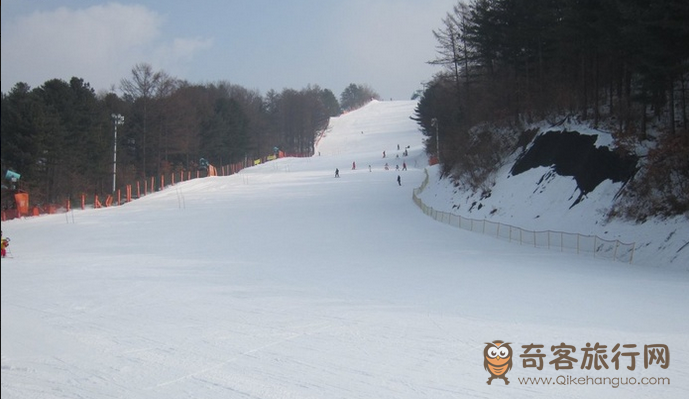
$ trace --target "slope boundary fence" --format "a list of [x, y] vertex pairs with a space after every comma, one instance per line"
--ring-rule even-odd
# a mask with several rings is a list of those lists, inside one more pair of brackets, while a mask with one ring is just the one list
[[28, 195], [23, 201], [23, 206], [16, 206], [11, 209], [2, 209], [1, 220], [5, 221], [17, 218], [69, 212], [75, 207], [83, 209], [90, 208], [104, 208], [122, 205], [185, 181], [201, 178], [219, 176], [228, 176], [238, 173], [243, 169], [269, 162], [284, 157], [311, 157], [312, 153], [288, 153], [280, 152], [276, 154], [254, 159], [248, 159], [242, 162], [216, 167], [210, 164], [204, 172], [199, 169], [191, 170], [178, 170], [137, 180], [131, 183], [121, 184], [114, 193], [101, 193], [73, 195], [62, 203], [54, 203], [29, 206]]
[[473, 219], [447, 212], [437, 210], [423, 203], [419, 196], [426, 187], [429, 181], [428, 170], [421, 186], [413, 190], [413, 201], [425, 214], [440, 222], [466, 230], [487, 235], [510, 242], [564, 252], [574, 252], [578, 254], [587, 254], [597, 258], [632, 263], [635, 249], [635, 243], [624, 243], [618, 240], [609, 240], [593, 235], [586, 235], [561, 231], [546, 230], [542, 231], [534, 231], [503, 223], [490, 221], [485, 219]]

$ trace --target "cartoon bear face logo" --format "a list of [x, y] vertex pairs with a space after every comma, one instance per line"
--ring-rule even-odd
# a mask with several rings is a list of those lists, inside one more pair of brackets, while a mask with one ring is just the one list
[[498, 340], [496, 340], [491, 343], [486, 343], [487, 345], [484, 349], [484, 367], [491, 375], [487, 382], [489, 386], [493, 379], [500, 378], [504, 380], [506, 385], [508, 385], [509, 381], [506, 377], [506, 373], [510, 371], [512, 367], [512, 350], [508, 343]]

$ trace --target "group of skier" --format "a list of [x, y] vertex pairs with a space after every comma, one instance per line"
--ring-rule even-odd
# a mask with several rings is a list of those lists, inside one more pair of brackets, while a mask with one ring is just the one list
[[[339, 172], [339, 168], [336, 168], [335, 171], [335, 178], [339, 178], [340, 177]], [[400, 187], [401, 185], [401, 177], [398, 173], [397, 180], [397, 182]], [[406, 164], [405, 163], [402, 170], [407, 170], [406, 168]], [[386, 163], [385, 169], [388, 170], [389, 168], [387, 164]], [[369, 164], [369, 171], [371, 171], [371, 168]], [[397, 166], [397, 170], [399, 170], [399, 166]]]
[[[407, 171], [407, 166], [406, 161], [403, 160], [401, 170], [403, 171]], [[408, 156], [408, 150], [410, 146], [404, 148], [403, 156]], [[339, 168], [335, 168], [335, 177], [338, 178], [340, 177], [339, 172]], [[396, 179], [399, 186], [401, 186], [401, 177], [399, 174]], [[390, 170], [390, 165], [386, 162], [384, 166], [384, 170]], [[352, 163], [352, 170], [356, 170], [356, 163], [354, 160]], [[388, 157], [386, 151], [382, 151], [382, 157], [384, 158]], [[400, 165], [396, 163], [395, 168], [396, 171], [400, 171]], [[371, 165], [367, 165], [370, 173], [372, 170]], [[397, 144], [397, 150], [401, 150], [400, 144]], [[395, 158], [401, 158], [398, 153]]]
[[[407, 171], [407, 166], [406, 161], [403, 161], [401, 171]], [[339, 168], [335, 168], [335, 177], [338, 178], [340, 177], [339, 172]], [[401, 175], [397, 175], [397, 182], [400, 187], [401, 185]], [[385, 171], [390, 169], [390, 165], [386, 162], [384, 166]], [[352, 163], [352, 170], [356, 170], [356, 163], [354, 160]], [[395, 170], [398, 171], [400, 170], [399, 164], [396, 164]], [[371, 165], [367, 165], [370, 173], [372, 170]], [[383, 158], [386, 158], [386, 153], [387, 152], [383, 151]], [[404, 156], [407, 156], [407, 149], [405, 148]], [[400, 148], [398, 144], [398, 149]], [[399, 158], [399, 155], [396, 157]]]

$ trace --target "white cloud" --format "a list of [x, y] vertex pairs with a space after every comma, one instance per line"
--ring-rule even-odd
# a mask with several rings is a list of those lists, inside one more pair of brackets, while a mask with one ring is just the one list
[[161, 33], [165, 20], [163, 16], [142, 6], [110, 3], [76, 10], [63, 7], [47, 12], [38, 12], [22, 17], [2, 26], [2, 91], [6, 92], [19, 81], [25, 82], [33, 87], [43, 84], [46, 80], [57, 78], [68, 80], [73, 76], [82, 78], [96, 89], [106, 89], [118, 84], [120, 78], [127, 77], [133, 65], [143, 62], [153, 65], [155, 69], [173, 69], [177, 62], [188, 62], [196, 52], [212, 45], [211, 40], [178, 38], [169, 40], [163, 39]]

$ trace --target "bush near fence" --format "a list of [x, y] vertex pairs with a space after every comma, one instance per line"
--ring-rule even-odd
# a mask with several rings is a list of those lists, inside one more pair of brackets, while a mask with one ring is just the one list
[[578, 254], [589, 254], [595, 257], [631, 263], [634, 255], [635, 243], [624, 243], [618, 240], [607, 240], [594, 235], [585, 235], [560, 231], [547, 230], [543, 231], [534, 231], [507, 224], [481, 219], [466, 218], [455, 214], [437, 210], [424, 204], [418, 195], [426, 188], [429, 180], [428, 172], [426, 169], [426, 177], [420, 187], [413, 190], [413, 200], [425, 214], [438, 221], [470, 231], [480, 233], [511, 242], [565, 252], [574, 252]]

